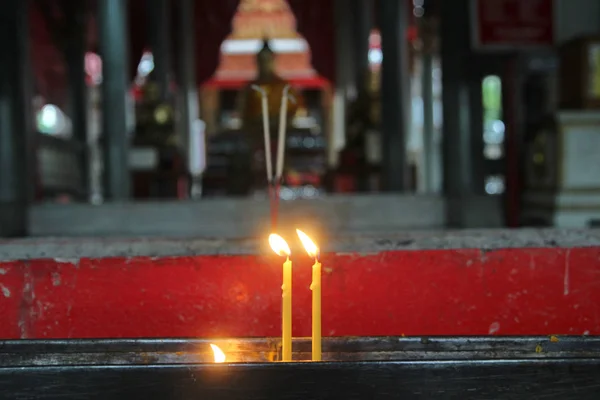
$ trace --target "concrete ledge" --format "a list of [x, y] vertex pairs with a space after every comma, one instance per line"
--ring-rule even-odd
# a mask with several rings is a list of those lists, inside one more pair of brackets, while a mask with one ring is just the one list
[[[567, 248], [600, 246], [600, 229], [581, 230], [520, 229], [518, 230], [473, 230], [400, 233], [375, 233], [349, 234], [331, 237], [311, 232], [322, 246], [324, 252], [368, 254], [397, 250], [476, 249], [483, 251], [511, 248]], [[55, 238], [0, 240], [0, 261], [41, 259], [74, 262], [82, 258], [191, 256], [200, 255], [237, 255], [270, 254], [265, 234], [258, 239], [142, 238]], [[303, 252], [298, 246], [295, 235], [288, 232], [285, 236], [289, 241], [293, 251]]]

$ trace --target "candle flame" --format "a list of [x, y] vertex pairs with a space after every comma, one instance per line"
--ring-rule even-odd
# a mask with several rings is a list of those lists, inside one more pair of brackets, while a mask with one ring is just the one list
[[214, 344], [210, 344], [210, 348], [211, 347], [214, 354], [214, 362], [217, 363], [224, 363], [226, 360], [226, 356], [224, 352], [216, 345]]
[[280, 236], [276, 234], [270, 234], [269, 239], [269, 243], [274, 252], [280, 256], [291, 256], [291, 251], [286, 241]]
[[319, 249], [317, 245], [310, 239], [310, 237], [300, 230], [296, 229], [297, 234], [309, 256], [316, 258], [317, 257], [319, 253]]

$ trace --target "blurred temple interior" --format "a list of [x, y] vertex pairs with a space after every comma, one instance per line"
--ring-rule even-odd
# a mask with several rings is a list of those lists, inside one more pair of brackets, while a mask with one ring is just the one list
[[[595, 0], [166, 0], [7, 0], [0, 18], [0, 236], [161, 235], [247, 237], [265, 229], [268, 222], [266, 151], [276, 154], [280, 129], [285, 129], [285, 161], [279, 194], [286, 219], [307, 219], [329, 231], [372, 232], [418, 229], [520, 227], [526, 226], [585, 227], [600, 225], [600, 4]], [[264, 148], [264, 127], [270, 128], [271, 149]], [[268, 117], [264, 119], [263, 98], [257, 87], [267, 94]], [[290, 97], [281, 96], [288, 84]]]

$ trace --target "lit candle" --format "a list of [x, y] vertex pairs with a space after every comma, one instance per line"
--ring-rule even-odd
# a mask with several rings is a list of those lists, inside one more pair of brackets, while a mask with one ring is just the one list
[[213, 352], [214, 356], [214, 362], [217, 363], [224, 363], [226, 360], [226, 356], [224, 352], [216, 345], [214, 344], [210, 344], [210, 346]]
[[290, 259], [291, 252], [289, 247], [285, 240], [280, 236], [272, 233], [269, 237], [269, 243], [274, 252], [280, 256], [286, 256], [286, 260], [283, 264], [282, 304], [282, 361], [292, 361], [292, 263]]
[[321, 339], [322, 335], [321, 320], [322, 320], [321, 309], [321, 264], [318, 260], [319, 253], [319, 249], [315, 243], [303, 232], [297, 229], [296, 231], [301, 241], [309, 256], [314, 257], [315, 261], [312, 267], [312, 282], [310, 288], [312, 291], [312, 361], [321, 361], [322, 357]]
[[287, 119], [287, 106], [289, 99], [289, 94], [290, 85], [286, 85], [283, 90], [281, 100], [279, 120], [278, 143], [277, 157], [276, 164], [276, 174], [275, 179], [277, 183], [280, 183], [283, 171], [284, 160], [285, 146], [286, 137]]
[[270, 129], [269, 119], [268, 100], [268, 95], [266, 91], [261, 87], [257, 85], [252, 85], [251, 88], [256, 91], [260, 93], [261, 97], [262, 110], [263, 128], [264, 139], [265, 153], [265, 157], [267, 180], [268, 183], [272, 183], [273, 177], [271, 154]]

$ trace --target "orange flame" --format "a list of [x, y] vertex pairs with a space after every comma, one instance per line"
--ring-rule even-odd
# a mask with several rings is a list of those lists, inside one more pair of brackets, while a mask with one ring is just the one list
[[319, 253], [319, 249], [317, 245], [310, 239], [310, 237], [300, 230], [296, 229], [297, 234], [305, 249], [310, 257], [314, 257], [315, 258], [317, 257]]
[[289, 257], [291, 254], [290, 248], [285, 240], [280, 236], [276, 234], [270, 234], [269, 239], [269, 243], [274, 252], [280, 256], [285, 256]]
[[210, 344], [210, 348], [211, 347], [214, 354], [214, 362], [217, 363], [224, 363], [226, 360], [226, 356], [224, 352], [216, 345], [214, 344]]

